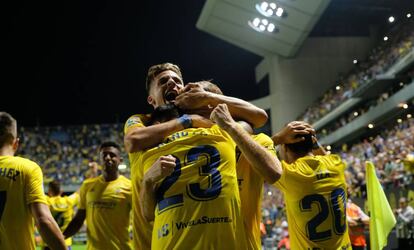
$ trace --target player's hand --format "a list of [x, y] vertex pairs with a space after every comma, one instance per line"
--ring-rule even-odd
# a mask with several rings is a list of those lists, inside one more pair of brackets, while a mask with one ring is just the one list
[[352, 227], [358, 226], [358, 222], [356, 220], [349, 218], [348, 219], [348, 224], [351, 228]]
[[144, 181], [149, 183], [154, 184], [158, 182], [164, 178], [172, 174], [176, 165], [176, 160], [172, 155], [168, 155], [166, 156], [162, 156], [158, 158], [145, 174], [144, 177]]
[[210, 116], [210, 119], [216, 123], [220, 127], [225, 130], [226, 130], [236, 123], [232, 117], [230, 113], [226, 104], [219, 104], [212, 112]]
[[98, 163], [93, 161], [94, 162], [89, 162], [88, 165], [89, 168], [86, 173], [86, 177], [89, 178], [93, 178], [98, 176], [99, 165]]
[[189, 115], [192, 121], [192, 127], [195, 128], [210, 128], [214, 123], [209, 119], [197, 114], [191, 114]]
[[181, 109], [186, 110], [193, 110], [208, 107], [209, 103], [209, 99], [212, 94], [213, 96], [213, 93], [208, 92], [203, 89], [200, 84], [196, 83], [188, 83], [184, 88], [180, 94], [175, 98], [174, 104]]
[[305, 135], [310, 134], [315, 135], [315, 131], [308, 123], [301, 121], [293, 121], [286, 125], [283, 129], [279, 131], [276, 135], [272, 136], [273, 141], [277, 144], [290, 144], [299, 142], [304, 140], [306, 138], [302, 137], [297, 137], [297, 135]]

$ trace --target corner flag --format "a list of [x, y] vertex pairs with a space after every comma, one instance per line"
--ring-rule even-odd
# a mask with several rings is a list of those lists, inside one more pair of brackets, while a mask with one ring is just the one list
[[368, 206], [370, 213], [370, 244], [372, 250], [378, 250], [383, 249], [383, 247], [387, 245], [387, 241], [388, 235], [396, 224], [396, 220], [380, 183], [377, 178], [375, 171], [375, 168], [372, 162], [366, 161], [366, 182], [367, 186]]

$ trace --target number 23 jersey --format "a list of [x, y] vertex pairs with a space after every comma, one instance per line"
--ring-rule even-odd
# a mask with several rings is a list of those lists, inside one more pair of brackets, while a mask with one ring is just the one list
[[283, 191], [286, 206], [287, 216], [289, 227], [289, 235], [292, 249], [351, 249], [346, 220], [346, 185], [344, 173], [345, 165], [338, 155], [327, 155], [323, 156], [307, 156], [300, 158], [290, 165], [282, 161], [283, 172], [282, 177], [274, 185], [278, 188]]
[[245, 245], [245, 238], [240, 208], [240, 202], [235, 164], [235, 145], [227, 133], [222, 130], [215, 124], [212, 128], [191, 128], [172, 134], [161, 144], [157, 147], [144, 152], [141, 158], [145, 173], [160, 156], [172, 154], [176, 159], [176, 166], [173, 173], [158, 184], [156, 191], [156, 203], [154, 227], [152, 237], [152, 249], [243, 249]]

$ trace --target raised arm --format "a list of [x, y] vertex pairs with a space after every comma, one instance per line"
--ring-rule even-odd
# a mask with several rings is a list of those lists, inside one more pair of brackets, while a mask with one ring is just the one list
[[144, 150], [153, 147], [157, 145], [163, 141], [165, 137], [174, 133], [182, 130], [189, 127], [211, 127], [212, 123], [210, 120], [203, 117], [199, 115], [193, 114], [194, 115], [189, 115], [175, 119], [162, 123], [145, 127], [146, 126], [135, 127], [128, 130], [125, 135], [124, 140], [125, 147], [128, 153], [132, 153]]
[[50, 212], [49, 208], [46, 204], [40, 203], [35, 202], [30, 204], [31, 212], [35, 220], [35, 223], [39, 231], [42, 238], [47, 244], [51, 249], [57, 249], [66, 250], [66, 245], [63, 236], [56, 222], [52, 216]]
[[275, 145], [286, 144], [290, 144], [302, 141], [304, 137], [297, 136], [299, 135], [314, 134], [315, 132], [313, 128], [307, 123], [302, 121], [292, 121], [274, 135], [273, 134], [272, 139]]
[[176, 160], [173, 156], [170, 155], [166, 156], [161, 156], [150, 168], [145, 174], [142, 183], [142, 188], [140, 192], [140, 201], [141, 199], [140, 206], [142, 211], [145, 218], [148, 222], [153, 221], [155, 216], [154, 214], [156, 203], [155, 194], [155, 190], [156, 186], [159, 181], [167, 176], [172, 174], [176, 165]]
[[269, 153], [264, 147], [259, 144], [237, 123], [233, 119], [228, 109], [226, 104], [218, 104], [211, 114], [211, 119], [216, 122], [219, 126], [229, 134], [235, 142], [240, 150], [249, 162], [256, 172], [260, 172], [267, 182], [272, 183], [276, 182], [280, 178], [282, 171], [281, 163], [276, 156]]
[[78, 209], [78, 210], [75, 216], [69, 224], [65, 231], [64, 230], [63, 234], [65, 238], [69, 238], [76, 234], [82, 226], [86, 217], [86, 210], [84, 209]]
[[251, 124], [255, 128], [263, 126], [267, 122], [268, 117], [265, 111], [246, 101], [236, 98], [222, 95], [206, 91], [202, 88], [196, 83], [188, 83], [181, 94], [177, 96], [175, 100], [175, 104], [182, 109], [187, 110], [203, 110], [203, 107], [215, 107], [219, 104], [227, 104], [229, 110], [232, 116], [236, 120], [243, 120]]

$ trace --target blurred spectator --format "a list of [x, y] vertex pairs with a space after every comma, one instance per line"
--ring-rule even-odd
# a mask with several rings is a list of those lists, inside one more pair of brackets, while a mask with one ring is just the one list
[[359, 206], [352, 202], [351, 198], [349, 193], [348, 198], [346, 210], [350, 238], [353, 250], [365, 250], [367, 245], [365, 235], [365, 227], [369, 225], [369, 218], [362, 210]]
[[414, 213], [414, 209], [410, 206], [409, 206], [406, 198], [402, 197], [399, 201], [399, 208], [394, 211], [397, 219], [396, 232], [398, 240], [398, 249], [413, 249], [414, 245], [413, 244], [413, 233]]

